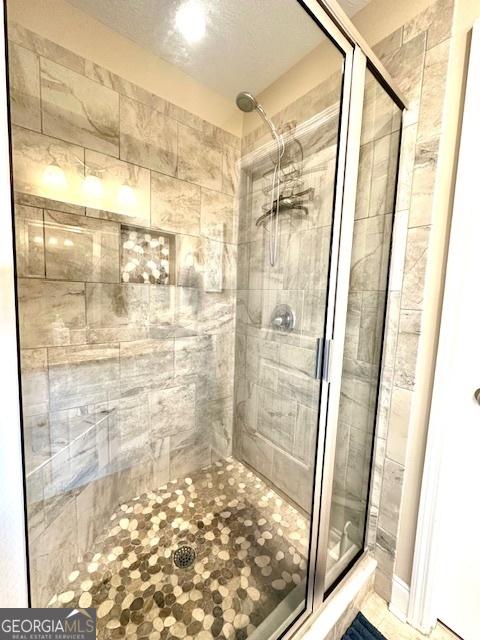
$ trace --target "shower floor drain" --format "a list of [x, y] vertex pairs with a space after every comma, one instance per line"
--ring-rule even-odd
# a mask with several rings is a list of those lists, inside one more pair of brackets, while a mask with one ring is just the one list
[[184, 569], [190, 567], [194, 563], [196, 556], [196, 552], [191, 546], [185, 545], [180, 547], [174, 552], [173, 556], [174, 564], [179, 568]]

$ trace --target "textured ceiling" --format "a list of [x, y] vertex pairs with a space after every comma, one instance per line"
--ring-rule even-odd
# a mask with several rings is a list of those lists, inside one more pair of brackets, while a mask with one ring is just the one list
[[[322, 32], [294, 0], [199, 0], [206, 9], [207, 22], [205, 38], [194, 44], [188, 44], [175, 28], [175, 13], [184, 0], [67, 0], [73, 5], [92, 16], [105, 25], [179, 68], [224, 96], [231, 100], [240, 90], [246, 89], [254, 93], [259, 93], [321, 42]], [[352, 15], [367, 4], [369, 0], [340, 0], [340, 4], [348, 14]]]

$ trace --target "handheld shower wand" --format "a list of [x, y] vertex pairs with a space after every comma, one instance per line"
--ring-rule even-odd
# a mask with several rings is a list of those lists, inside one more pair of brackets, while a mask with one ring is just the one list
[[243, 91], [236, 96], [236, 103], [239, 109], [246, 113], [256, 111], [269, 128], [272, 136], [276, 143], [277, 149], [277, 159], [274, 165], [271, 194], [272, 194], [270, 211], [273, 213], [275, 206], [275, 214], [269, 228], [269, 240], [270, 265], [275, 267], [278, 239], [278, 228], [280, 201], [280, 175], [281, 161], [285, 151], [285, 144], [283, 138], [278, 132], [275, 126], [266, 113], [263, 107], [251, 93]]

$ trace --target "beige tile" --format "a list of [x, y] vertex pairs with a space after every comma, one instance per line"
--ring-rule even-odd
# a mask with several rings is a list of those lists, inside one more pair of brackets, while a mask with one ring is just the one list
[[198, 184], [203, 187], [216, 190], [221, 192], [222, 186], [222, 150], [220, 147], [208, 144], [202, 135], [197, 131], [187, 126], [178, 124], [178, 177], [185, 180]]
[[17, 272], [20, 277], [45, 277], [44, 237], [43, 220], [43, 210], [34, 207], [24, 206], [15, 204], [15, 226]]
[[152, 226], [168, 231], [196, 236], [200, 234], [200, 203], [201, 191], [199, 186], [162, 174], [152, 172], [151, 181], [151, 206]]
[[[13, 127], [13, 173], [15, 190], [31, 195], [80, 205], [84, 205], [83, 179], [84, 173], [83, 163], [84, 159], [84, 149], [51, 137], [17, 127]], [[57, 165], [64, 173], [64, 183], [52, 183], [46, 179], [45, 172], [51, 163]]]
[[431, 640], [458, 640], [458, 636], [452, 632], [446, 627], [439, 622], [438, 622], [436, 626], [431, 635]]
[[[88, 149], [85, 152], [86, 176], [95, 176], [101, 179], [102, 191], [99, 197], [89, 196], [85, 188], [83, 192], [84, 202], [87, 207], [87, 215], [143, 226], [150, 226], [150, 170]], [[126, 186], [129, 190], [130, 198], [125, 198], [122, 191]]]
[[60, 345], [78, 344], [85, 341], [85, 285], [81, 283], [73, 283], [28, 279], [19, 279], [19, 306], [20, 340], [21, 348]]
[[177, 168], [177, 123], [160, 112], [146, 105], [121, 95], [120, 100], [120, 157], [124, 160], [170, 175], [175, 175]]
[[45, 133], [88, 148], [118, 156], [119, 150], [119, 99], [118, 94], [85, 77], [42, 57], [41, 62], [42, 120], [43, 129]]
[[11, 116], [13, 124], [37, 131], [41, 131], [40, 90], [40, 76], [39, 57], [31, 51], [11, 42], [9, 46], [9, 79]]
[[363, 604], [361, 611], [365, 616], [374, 626], [378, 626], [389, 613], [387, 603], [377, 594], [373, 591]]
[[47, 278], [59, 280], [103, 282], [119, 282], [119, 228], [116, 223], [47, 210], [45, 214], [45, 252], [46, 272]]

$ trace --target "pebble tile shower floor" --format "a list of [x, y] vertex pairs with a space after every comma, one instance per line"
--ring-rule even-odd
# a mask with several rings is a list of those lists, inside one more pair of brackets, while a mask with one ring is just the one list
[[[223, 638], [243, 640], [265, 619], [296, 585], [306, 578], [308, 535], [307, 520], [252, 472], [236, 460], [226, 459], [181, 480], [172, 481], [159, 489], [142, 495], [120, 506], [113, 515], [106, 531], [70, 575], [68, 587], [51, 599], [49, 606], [97, 607], [97, 635], [99, 639], [134, 638], [154, 640]], [[185, 545], [192, 547], [197, 556], [189, 568], [178, 568], [173, 561], [174, 551]]]

